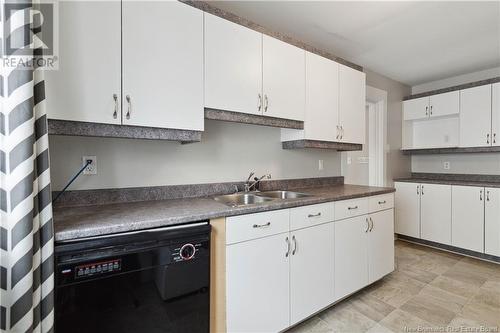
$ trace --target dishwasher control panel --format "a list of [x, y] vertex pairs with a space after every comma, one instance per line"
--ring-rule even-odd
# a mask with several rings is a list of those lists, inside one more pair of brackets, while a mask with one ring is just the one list
[[121, 263], [121, 259], [112, 259], [114, 260], [101, 261], [93, 263], [89, 263], [82, 265], [76, 266], [74, 269], [75, 279], [78, 279], [107, 273], [116, 272], [120, 271], [122, 266]]

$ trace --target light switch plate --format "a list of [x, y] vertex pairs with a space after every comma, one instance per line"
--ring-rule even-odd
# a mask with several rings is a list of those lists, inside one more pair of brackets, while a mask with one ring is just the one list
[[322, 160], [318, 160], [318, 170], [320, 171], [324, 170], [324, 161]]

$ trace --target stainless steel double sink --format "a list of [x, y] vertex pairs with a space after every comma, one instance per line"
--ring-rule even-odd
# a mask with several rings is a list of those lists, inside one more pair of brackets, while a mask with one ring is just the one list
[[237, 193], [225, 195], [214, 197], [214, 201], [215, 200], [224, 204], [228, 206], [234, 207], [250, 205], [263, 203], [275, 200], [279, 200], [294, 199], [313, 196], [311, 194], [289, 191], [265, 191], [263, 192], [249, 192]]

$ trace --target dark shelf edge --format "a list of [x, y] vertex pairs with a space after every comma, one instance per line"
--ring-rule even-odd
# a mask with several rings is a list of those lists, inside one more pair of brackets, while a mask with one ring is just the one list
[[308, 148], [325, 149], [329, 149], [339, 151], [362, 151], [362, 145], [360, 144], [333, 142], [314, 140], [294, 140], [290, 141], [286, 141], [282, 142], [282, 149], [299, 149]]
[[500, 82], [500, 77], [494, 77], [494, 78], [483, 80], [468, 83], [450, 87], [446, 88], [443, 88], [435, 90], [412, 95], [404, 97], [402, 101], [409, 100], [424, 97], [430, 96], [453, 91], [461, 90], [478, 86], [486, 85], [495, 83]]
[[405, 155], [413, 155], [436, 154], [447, 154], [470, 153], [489, 153], [500, 152], [500, 146], [496, 147], [475, 147], [459, 148], [453, 147], [455, 148], [435, 148], [413, 149], [401, 149], [401, 152]]
[[52, 119], [48, 119], [48, 135], [74, 136], [93, 137], [121, 138], [174, 141], [185, 143], [201, 142], [201, 131], [159, 128], [109, 124], [85, 122], [61, 120]]
[[302, 121], [278, 118], [244, 113], [222, 110], [207, 108], [205, 108], [205, 119], [239, 123], [273, 127], [295, 129], [301, 130], [304, 129], [304, 122]]

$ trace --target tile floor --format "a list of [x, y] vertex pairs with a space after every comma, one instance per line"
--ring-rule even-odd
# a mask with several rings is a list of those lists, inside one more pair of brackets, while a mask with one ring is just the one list
[[304, 332], [381, 332], [474, 332], [468, 328], [478, 328], [477, 332], [500, 332], [500, 264], [494, 264], [402, 241], [396, 241], [396, 270], [388, 276], [301, 324], [288, 331], [293, 333]]

